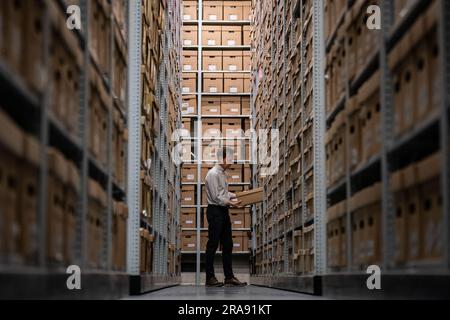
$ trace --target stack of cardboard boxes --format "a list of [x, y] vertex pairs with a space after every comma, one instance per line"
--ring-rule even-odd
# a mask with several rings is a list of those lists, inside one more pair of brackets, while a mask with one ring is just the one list
[[[182, 64], [183, 75], [182, 82], [183, 102], [182, 106], [183, 122], [186, 138], [183, 142], [182, 196], [182, 204], [183, 250], [194, 252], [197, 248], [195, 228], [202, 227], [200, 251], [206, 249], [208, 224], [206, 216], [207, 199], [204, 182], [207, 173], [215, 161], [218, 148], [222, 146], [230, 146], [235, 150], [234, 158], [241, 162], [248, 161], [250, 157], [250, 140], [245, 140], [250, 134], [245, 132], [250, 129], [250, 96], [251, 88], [250, 73], [251, 67], [250, 50], [250, 15], [251, 1], [202, 1], [203, 17], [198, 17], [199, 1], [183, 1], [183, 35], [182, 42], [184, 46]], [[247, 231], [250, 227], [250, 209], [246, 208], [232, 211], [233, 229], [240, 229], [232, 233], [235, 246], [234, 251], [248, 251], [248, 238]], [[251, 179], [249, 164], [237, 164], [228, 172], [230, 189], [239, 192], [248, 189]], [[197, 169], [196, 159], [203, 159], [201, 173]], [[199, 31], [199, 19], [203, 19], [202, 28]], [[199, 221], [197, 221], [197, 208], [201, 212]], [[197, 49], [199, 44], [203, 50]], [[198, 41], [201, 34], [202, 42]], [[200, 131], [197, 130], [201, 121]]]
[[[374, 177], [369, 176], [363, 185], [353, 178], [356, 173], [367, 168], [369, 163], [377, 163], [382, 151], [381, 84], [381, 71], [372, 66], [380, 47], [379, 31], [366, 28], [367, 15], [366, 8], [374, 2], [356, 1], [350, 8], [335, 1], [327, 4], [326, 19], [329, 48], [327, 55], [326, 109], [327, 115], [336, 114], [330, 122], [326, 139], [327, 165], [327, 186], [331, 189], [340, 186], [350, 172], [351, 178], [351, 193], [349, 199], [333, 196], [328, 211], [328, 261], [330, 267], [338, 269], [348, 268], [347, 259], [348, 250], [352, 250], [352, 267], [363, 268], [371, 264], [382, 263], [383, 227], [381, 221], [381, 201], [380, 172], [378, 168]], [[430, 1], [424, 10], [413, 19], [411, 25], [388, 52], [387, 62], [392, 78], [392, 105], [393, 123], [392, 134], [395, 140], [407, 139], [410, 133], [438, 119], [442, 93], [439, 84], [441, 74], [438, 68], [440, 55], [437, 29], [439, 21], [438, 1]], [[438, 225], [442, 218], [442, 203], [438, 200], [442, 192], [439, 186], [440, 174], [439, 152], [431, 155], [419, 151], [423, 146], [417, 146], [417, 155], [388, 160], [396, 162], [391, 176], [390, 187], [395, 205], [395, 262], [398, 266], [413, 265], [419, 261], [435, 262], [442, 258], [442, 230]], [[396, 14], [392, 32], [411, 15], [412, 2], [398, 2], [392, 4]], [[352, 248], [345, 248], [348, 233], [352, 232]], [[368, 70], [372, 70], [362, 82], [357, 79]], [[352, 227], [351, 231], [345, 228], [349, 214]], [[423, 187], [428, 185], [430, 193]]]

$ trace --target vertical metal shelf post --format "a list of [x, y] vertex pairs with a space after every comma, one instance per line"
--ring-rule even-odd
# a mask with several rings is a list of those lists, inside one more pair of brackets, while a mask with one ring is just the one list
[[140, 166], [135, 165], [140, 163], [141, 145], [140, 122], [141, 118], [141, 27], [142, 21], [140, 0], [130, 0], [128, 4], [129, 6], [129, 51], [128, 72], [129, 86], [128, 90], [129, 104], [128, 122], [129, 126], [129, 137], [128, 154], [129, 158], [128, 167], [128, 190], [129, 194], [128, 198], [129, 216], [127, 231], [127, 270], [128, 274], [138, 276], [140, 273], [140, 238], [139, 234], [140, 224], [140, 205], [141, 201], [140, 197], [141, 193], [140, 186]]
[[314, 247], [315, 253], [315, 273], [319, 275], [324, 274], [326, 270], [326, 230], [325, 226], [326, 200], [326, 184], [325, 145], [324, 141], [325, 137], [325, 80], [324, 76], [325, 68], [323, 56], [325, 56], [324, 29], [324, 3], [321, 1], [313, 1], [313, 57], [314, 61], [313, 70], [313, 80], [314, 88], [313, 92], [314, 132], [313, 136], [314, 160], [314, 215], [315, 233], [314, 231], [315, 243]]

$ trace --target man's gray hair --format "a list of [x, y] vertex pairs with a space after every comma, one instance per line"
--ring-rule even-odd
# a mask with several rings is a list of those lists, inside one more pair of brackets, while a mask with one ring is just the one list
[[224, 160], [222, 159], [229, 158], [227, 159], [233, 158], [234, 154], [234, 150], [230, 147], [221, 147], [217, 149], [217, 160], [220, 162]]

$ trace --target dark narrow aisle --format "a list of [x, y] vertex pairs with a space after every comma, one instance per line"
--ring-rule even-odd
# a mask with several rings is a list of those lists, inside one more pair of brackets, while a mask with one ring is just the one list
[[125, 300], [326, 300], [322, 297], [309, 295], [270, 288], [254, 286], [252, 285], [241, 288], [232, 287], [212, 288], [208, 288], [201, 286], [182, 285], [164, 289], [143, 295], [128, 298]]

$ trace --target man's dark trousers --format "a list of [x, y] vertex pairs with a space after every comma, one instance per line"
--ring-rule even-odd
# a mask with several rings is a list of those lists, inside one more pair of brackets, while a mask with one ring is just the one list
[[231, 220], [230, 220], [228, 208], [214, 205], [208, 205], [207, 211], [208, 229], [208, 237], [209, 237], [206, 250], [206, 279], [208, 280], [215, 275], [214, 270], [214, 257], [219, 245], [219, 241], [222, 245], [222, 254], [224, 274], [226, 279], [233, 277], [232, 264], [232, 254], [233, 246], [232, 235]]

